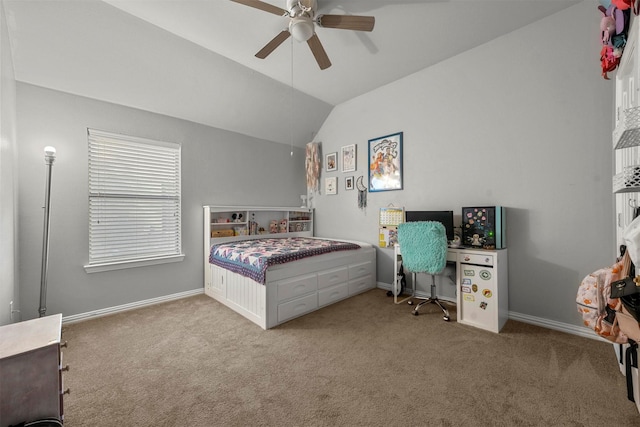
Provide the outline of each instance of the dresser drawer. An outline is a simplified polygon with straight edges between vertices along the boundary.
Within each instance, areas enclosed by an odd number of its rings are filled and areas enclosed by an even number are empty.
[[[460,263],[468,264],[472,264],[484,266],[488,266],[489,267],[494,265],[494,258],[493,254],[461,252],[460,255]]]
[[[327,271],[318,273],[318,289],[327,288],[339,284],[348,282],[349,275],[348,266],[342,267]]]
[[[322,289],[318,292],[318,302],[320,307],[333,303],[346,298],[349,296],[349,288],[347,282],[330,288]]]
[[[287,320],[307,313],[313,311],[318,308],[318,301],[317,292],[288,302],[286,302],[278,305],[278,322],[282,322]]]
[[[299,276],[277,282],[277,293],[279,302],[304,295],[313,292],[317,291],[317,277],[315,273],[306,275]]]

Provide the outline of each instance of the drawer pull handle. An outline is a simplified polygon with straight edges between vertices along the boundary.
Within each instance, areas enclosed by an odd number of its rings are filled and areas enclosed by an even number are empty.
[[[67,371],[69,371],[69,366],[68,364],[66,365],[65,366],[60,368],[60,370],[64,372],[65,371],[69,372]]]
[[[70,394],[70,388],[67,388],[67,389],[61,392],[61,395]]]
[[[66,341],[62,343],[60,345],[61,348],[67,348],[67,341]]]

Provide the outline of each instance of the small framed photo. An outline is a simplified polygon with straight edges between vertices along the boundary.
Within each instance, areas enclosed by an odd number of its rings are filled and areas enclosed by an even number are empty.
[[[326,155],[325,161],[325,165],[326,171],[336,171],[338,167],[337,166],[337,152],[333,152]]]
[[[388,135],[373,139],[368,141],[369,171],[369,192],[399,190],[403,190],[403,132],[399,132],[394,134]]]
[[[329,195],[333,195],[337,194],[337,177],[327,177],[329,178],[325,178],[325,194]]]
[[[345,190],[353,190],[354,188],[354,177],[352,176],[348,176],[350,177],[345,177]]]
[[[341,148],[342,158],[342,172],[347,172],[356,171],[356,153],[357,149],[355,144],[344,146]]]

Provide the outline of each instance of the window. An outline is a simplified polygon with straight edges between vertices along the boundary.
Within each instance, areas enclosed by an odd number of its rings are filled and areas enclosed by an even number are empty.
[[[85,268],[87,272],[92,272],[177,261],[184,259],[181,246],[181,146],[174,143],[160,142],[88,129],[89,157],[89,264]]]

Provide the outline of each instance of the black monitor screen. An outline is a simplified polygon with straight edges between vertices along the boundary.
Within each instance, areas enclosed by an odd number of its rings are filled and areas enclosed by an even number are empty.
[[[434,221],[441,222],[445,228],[448,240],[450,241],[454,239],[453,211],[405,211],[405,219],[407,222],[422,221]]]

